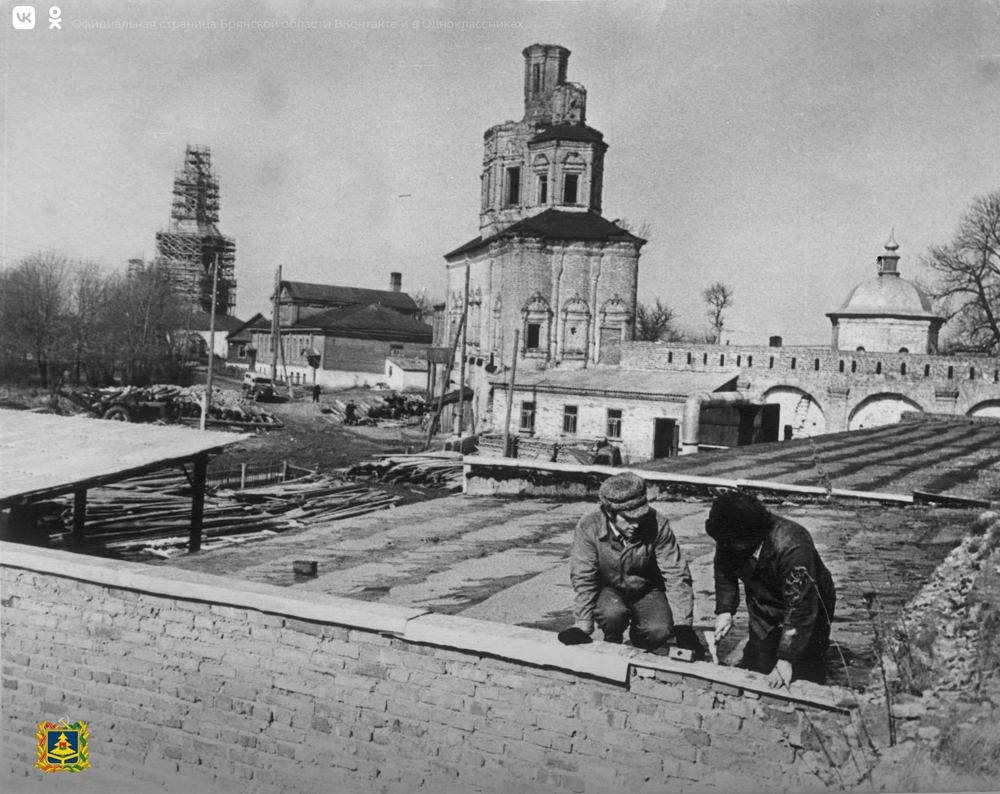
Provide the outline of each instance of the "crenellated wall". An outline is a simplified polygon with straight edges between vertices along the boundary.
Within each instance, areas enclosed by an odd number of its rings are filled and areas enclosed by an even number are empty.
[[[859,720],[849,692],[794,684],[791,692],[774,693],[761,676],[703,663],[683,663],[602,643],[566,649],[551,633],[178,571],[2,544],[3,652],[3,729],[6,774],[42,778],[34,766],[37,724],[66,716],[89,724],[92,772],[193,791],[232,787],[245,791],[521,791],[544,792],[675,791],[689,788],[751,791],[824,787],[875,762],[858,732]]]

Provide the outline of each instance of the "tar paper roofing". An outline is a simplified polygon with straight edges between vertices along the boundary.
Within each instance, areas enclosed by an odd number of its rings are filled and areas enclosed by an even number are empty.
[[[625,229],[593,212],[579,212],[550,209],[515,223],[498,233],[485,239],[480,236],[444,255],[446,259],[476,250],[496,240],[519,235],[533,237],[574,240],[638,242],[644,244],[645,240],[634,235]]]
[[[108,421],[79,416],[70,417],[0,409],[0,505],[17,504],[33,496],[52,496],[70,492],[80,487],[91,487],[192,460],[210,452],[221,451],[224,447],[251,437],[247,434],[203,432],[184,427],[171,427]]]
[[[417,305],[409,294],[390,290],[379,290],[282,280],[282,285],[284,290],[292,300],[309,303],[327,303],[345,305],[380,303],[398,310],[410,313],[418,311]]]
[[[692,393],[732,391],[736,389],[737,374],[729,373],[676,372],[649,370],[627,370],[627,377],[623,377],[623,371],[616,367],[596,367],[583,370],[530,372],[516,375],[515,391],[531,390],[540,392],[596,395],[634,396],[638,398],[653,397],[663,397],[686,400]],[[508,381],[506,377],[496,377],[492,382],[499,385]]]

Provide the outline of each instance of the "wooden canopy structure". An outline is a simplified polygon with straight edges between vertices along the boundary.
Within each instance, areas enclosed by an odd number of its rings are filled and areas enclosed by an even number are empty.
[[[207,465],[209,457],[229,445],[251,437],[247,434],[193,431],[189,428],[105,421],[84,417],[70,417],[0,409],[0,510],[8,511],[7,522],[28,504],[70,493],[74,494],[74,538],[83,539],[87,489],[109,484],[154,471],[191,464],[192,506],[189,551],[200,550]]]

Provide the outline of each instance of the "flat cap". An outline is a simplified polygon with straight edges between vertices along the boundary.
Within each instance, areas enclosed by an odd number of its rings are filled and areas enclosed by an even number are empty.
[[[601,503],[609,510],[632,519],[638,519],[645,515],[650,509],[648,503],[646,485],[642,478],[632,472],[625,472],[608,478],[601,486],[599,492]]]

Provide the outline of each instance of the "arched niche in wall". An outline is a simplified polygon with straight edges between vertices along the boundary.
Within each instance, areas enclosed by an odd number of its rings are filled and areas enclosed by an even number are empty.
[[[608,363],[617,363],[617,358],[620,354],[620,346],[622,341],[627,341],[628,337],[627,332],[631,324],[632,314],[631,308],[617,294],[604,303],[600,310],[598,318],[599,326],[599,332],[597,341],[598,349],[595,356],[596,360]]]
[[[502,332],[502,300],[500,295],[497,295],[493,303],[492,312],[491,335],[490,345],[495,350],[499,350],[502,346],[503,339]]]
[[[779,426],[779,438],[783,439],[807,437],[826,433],[827,424],[825,413],[819,403],[811,394],[799,388],[788,386],[776,386],[766,391],[763,396],[766,403],[780,405]]]
[[[583,358],[587,355],[590,337],[591,316],[588,304],[577,292],[571,299],[565,302],[562,310],[561,325],[561,337],[562,348],[558,355],[563,358]]]
[[[898,423],[904,412],[924,412],[923,407],[913,400],[899,393],[883,393],[870,396],[864,399],[851,411],[848,421],[848,430],[855,430],[870,427],[876,427]]]
[[[521,348],[524,352],[524,357],[541,358],[549,359],[553,314],[549,302],[537,291],[521,310],[522,318],[522,331]]]

